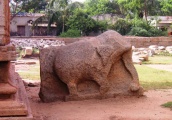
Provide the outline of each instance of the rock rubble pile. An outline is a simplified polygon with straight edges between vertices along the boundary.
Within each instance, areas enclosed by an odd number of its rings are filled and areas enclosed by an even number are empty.
[[[142,61],[148,61],[150,56],[151,57],[154,55],[163,53],[167,53],[172,55],[172,46],[166,46],[168,47],[155,45],[151,45],[147,48],[136,48],[133,46],[132,48],[133,52],[132,56],[133,62],[138,64],[142,64]]]
[[[13,44],[17,47],[15,48],[21,48],[30,47],[38,49],[51,46],[61,46],[65,45],[65,42],[64,41],[56,40],[43,40],[45,39],[37,40],[33,39],[29,38],[31,39],[11,39],[11,44]]]

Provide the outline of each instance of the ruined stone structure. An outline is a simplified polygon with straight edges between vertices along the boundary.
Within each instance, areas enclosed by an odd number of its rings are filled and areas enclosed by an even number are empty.
[[[27,98],[20,97],[23,92],[21,92],[22,87],[21,89],[22,83],[19,81],[17,80],[19,79],[15,74],[14,66],[13,64],[12,66],[10,61],[12,61],[16,59],[16,55],[15,48],[14,46],[9,44],[10,42],[9,26],[10,22],[10,15],[9,4],[9,0],[0,0],[0,120],[2,116],[4,120],[10,118],[6,118],[4,117],[11,116],[27,116],[28,114],[27,107],[23,101]],[[18,120],[21,120],[19,117]],[[22,119],[24,120],[26,118]]]
[[[104,98],[113,97],[117,95],[143,95],[143,90],[139,84],[138,75],[132,63],[131,54],[132,54],[131,45],[127,42],[126,42],[125,38],[118,33],[114,31],[108,31],[96,37],[91,39],[78,41],[61,47],[51,47],[43,49],[40,52],[41,76],[41,87],[39,95],[43,102],[49,102],[59,100],[79,100],[93,98]]]

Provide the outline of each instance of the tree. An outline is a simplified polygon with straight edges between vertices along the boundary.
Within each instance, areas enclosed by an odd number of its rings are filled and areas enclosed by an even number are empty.
[[[155,16],[162,15],[161,7],[160,4],[159,0],[147,0],[147,8],[146,6],[147,10],[147,15],[151,16]]]
[[[10,7],[12,15],[11,19],[13,19],[18,13],[23,12],[28,12],[37,13],[35,12],[45,11],[45,8],[47,4],[47,0],[10,0]]]
[[[172,0],[159,0],[161,7],[161,9],[163,13],[163,15],[172,15]]]
[[[108,14],[113,13],[121,14],[119,7],[116,0],[87,0],[85,3],[85,8],[88,13],[88,14],[93,15],[103,14],[110,13]]]
[[[126,15],[128,15],[130,17],[138,17],[141,12],[142,14],[143,9],[144,11],[145,0],[117,0],[118,3],[122,12]]]
[[[75,11],[75,10],[80,8],[83,7],[83,4],[79,2],[73,2],[73,3],[69,0],[51,0],[47,8],[47,14],[49,21],[48,27],[49,29],[52,23],[56,23],[57,27],[57,31],[58,31],[57,35],[59,35],[62,31],[62,33],[67,30],[66,20],[67,21],[69,17],[69,16],[73,15],[73,11]]]
[[[58,19],[56,23],[58,23],[56,24],[62,23],[62,32],[66,31],[65,30],[65,23],[67,19],[68,13],[68,5],[72,2],[69,0],[51,0],[49,5],[48,8],[49,12],[47,12],[51,15],[49,15],[50,17],[49,21],[50,21],[49,23],[51,24],[54,20],[54,18]]]
[[[76,30],[74,29],[80,30],[82,34],[87,35],[89,35],[90,32],[98,32],[99,30],[101,31],[106,30],[107,24],[103,22],[98,22],[93,19],[87,14],[82,10],[81,9],[76,11],[75,11],[73,15],[69,17],[68,21],[67,22],[67,27],[68,25],[69,29],[73,29]]]

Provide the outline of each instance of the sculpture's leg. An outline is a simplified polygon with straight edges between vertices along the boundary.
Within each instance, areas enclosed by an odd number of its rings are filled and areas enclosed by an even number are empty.
[[[100,85],[100,94],[103,95],[108,92],[109,88],[109,84],[107,78],[100,75],[101,76],[96,76],[98,77],[94,78],[96,82]]]
[[[70,82],[67,84],[69,90],[70,96],[78,96],[76,83]]]
[[[131,75],[132,77],[132,81],[130,89],[132,91],[138,91],[140,88],[139,82],[138,75],[134,66],[132,63],[132,50],[129,51],[124,54],[123,55],[122,59],[126,68]]]

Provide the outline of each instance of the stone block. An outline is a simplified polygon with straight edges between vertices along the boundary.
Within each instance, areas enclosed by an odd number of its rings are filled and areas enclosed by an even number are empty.
[[[33,51],[33,48],[31,47],[26,47],[25,46],[24,51],[25,56],[30,55],[32,55]]]

